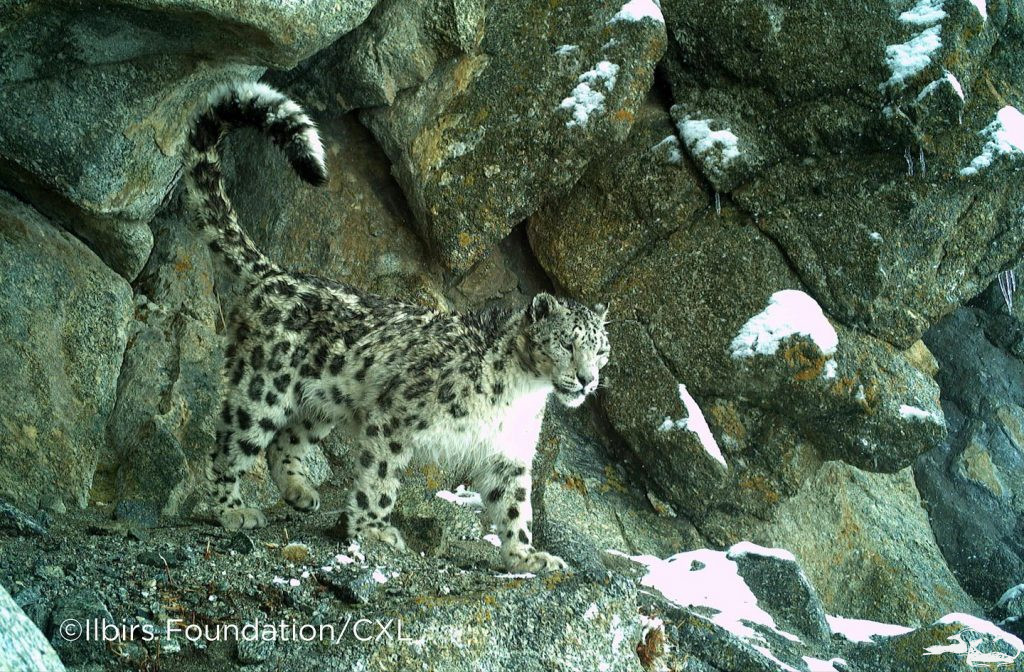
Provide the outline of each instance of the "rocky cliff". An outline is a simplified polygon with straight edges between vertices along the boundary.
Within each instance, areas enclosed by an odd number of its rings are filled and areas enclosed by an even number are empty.
[[[1024,300],[1012,290],[1024,253],[1024,3],[1019,0],[783,0],[755,3],[678,0],[388,0],[220,3],[207,0],[125,0],[91,4],[0,0],[0,373],[0,669],[44,669],[79,669],[300,669],[825,671],[971,669],[971,655],[1019,656],[1024,568]],[[287,512],[263,472],[244,484],[271,512],[268,529],[234,536],[208,525],[201,500],[205,453],[213,442],[224,328],[236,289],[196,237],[178,187],[184,130],[197,103],[219,82],[261,77],[307,106],[323,132],[331,181],[320,191],[301,185],[271,146],[244,132],[230,137],[226,154],[229,190],[246,228],[275,261],[390,296],[448,310],[521,303],[540,289],[610,305],[612,354],[603,390],[576,414],[550,408],[537,465],[538,538],[572,565],[571,575],[534,578],[503,576],[456,474],[413,468],[397,515],[417,554],[347,546],[330,535],[346,486],[348,445],[330,440],[311,466],[324,487],[325,510],[309,519]],[[334,625],[352,618],[403,620],[408,637],[337,643],[121,637],[107,643],[71,640],[61,624],[98,618],[144,627],[280,620]]]

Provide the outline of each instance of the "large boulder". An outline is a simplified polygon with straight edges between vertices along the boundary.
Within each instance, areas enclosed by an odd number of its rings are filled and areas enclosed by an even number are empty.
[[[24,613],[1,585],[0,588],[0,667],[11,670],[46,670],[50,672],[63,672],[65,668],[52,647],[37,627]]]
[[[190,221],[171,212],[162,212],[152,223],[156,246],[137,282],[137,306],[118,381],[116,406],[108,424],[109,448],[100,464],[102,473],[109,474],[110,500],[117,502],[116,515],[141,524],[154,524],[160,515],[176,515],[184,511],[187,498],[205,479],[206,456],[215,444],[215,424],[220,404],[222,345],[222,310],[214,290],[215,273],[205,244]]]
[[[959,585],[939,552],[909,468],[895,474],[871,474],[837,462],[829,462],[792,498],[779,507],[773,520],[750,533],[757,542],[790,549],[800,560],[830,614],[915,626],[929,623],[949,612],[979,613],[978,607]]]
[[[942,391],[942,403],[949,426],[949,438],[919,459],[914,467],[917,484],[925,501],[936,538],[950,567],[966,590],[981,600],[992,603],[1024,577],[1024,545],[1020,525],[1024,511],[1024,469],[1021,456],[1024,451],[1024,362],[1020,348],[1024,331],[1019,303],[1011,315],[995,288],[970,307],[961,308],[931,329],[924,337],[940,363],[939,380]]]
[[[40,505],[59,509],[64,505],[86,506],[98,456],[106,444],[106,423],[114,403],[116,385],[132,310],[131,288],[82,243],[9,194],[0,191],[0,369],[7,380],[0,394],[0,494],[29,511]]]
[[[484,34],[486,9],[484,0],[382,0],[360,26],[292,70],[273,74],[275,81],[287,83],[318,113],[344,112],[352,109],[390,105],[399,93],[424,82],[442,62],[476,51]]]
[[[388,158],[352,114],[322,121],[320,129],[327,155],[328,183],[315,189],[296,177],[281,152],[265,137],[246,130],[230,135],[224,151],[226,184],[242,225],[275,262],[293,270],[314,274],[378,294],[434,306],[444,305],[440,270],[430,258],[424,246],[411,230],[412,216],[389,171]]]
[[[152,243],[147,225],[180,172],[178,153],[190,111],[219,82],[258,77],[265,66],[290,67],[362,22],[374,4],[374,0],[343,3],[325,2],[284,3],[265,1],[227,5],[212,0],[112,2],[96,7],[55,6],[46,2],[20,2],[0,13],[0,88],[4,93],[0,109],[5,121],[0,130],[0,180],[81,236],[110,266],[131,280],[143,267]]]
[[[553,7],[545,0],[517,0],[489,4],[486,29],[480,48],[442,62],[423,84],[396,94],[390,105],[365,110],[361,115],[391,158],[396,178],[406,194],[421,234],[444,266],[465,271],[547,197],[563,193],[577,180],[590,160],[607,154],[628,134],[637,108],[651,84],[654,65],[665,49],[664,25],[656,8],[645,16],[625,11],[620,0],[596,0]]]
[[[915,364],[913,352],[903,352],[867,334],[830,320],[806,292],[778,247],[729,203],[718,213],[675,134],[667,111],[654,100],[641,109],[631,135],[616,156],[590,168],[568,196],[548,202],[529,222],[530,239],[538,257],[555,282],[583,301],[610,303],[609,333],[613,352],[602,404],[615,431],[623,437],[663,496],[718,544],[736,541],[725,518],[709,523],[715,511],[764,519],[784,499],[794,494],[824,459],[839,459],[873,471],[899,471],[942,438],[944,429],[937,388],[929,373]]]
[[[665,0],[664,8],[671,44],[662,68],[676,103],[672,111],[685,149],[713,188],[732,199],[780,249],[802,281],[832,316],[849,326],[861,328],[901,348],[909,347],[933,322],[987,285],[996,271],[1020,252],[1024,231],[1017,221],[1023,197],[1011,168],[1024,154],[1024,141],[1002,141],[1019,113],[993,83],[1002,82],[1001,90],[1017,91],[1021,84],[1019,21],[1006,4],[989,7],[964,0],[942,3],[873,1],[857,4],[836,0],[734,4],[725,9],[694,0]]]

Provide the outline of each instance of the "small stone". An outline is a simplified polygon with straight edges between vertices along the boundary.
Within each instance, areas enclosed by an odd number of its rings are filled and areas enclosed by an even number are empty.
[[[369,604],[380,587],[381,583],[374,577],[374,572],[367,570],[363,570],[353,573],[331,573],[324,576],[328,589],[344,602],[349,604],[360,605]]]
[[[228,539],[226,548],[241,554],[249,554],[255,550],[255,542],[248,535],[243,532],[237,532]]]
[[[30,534],[38,536],[47,536],[47,530],[32,518],[0,498],[0,528],[12,529],[21,534]]]

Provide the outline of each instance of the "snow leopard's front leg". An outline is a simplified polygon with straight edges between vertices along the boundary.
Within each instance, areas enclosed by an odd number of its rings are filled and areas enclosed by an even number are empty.
[[[546,572],[564,570],[568,567],[563,559],[555,555],[534,549],[532,545],[531,465],[508,457],[495,456],[482,468],[474,484],[480,492],[485,506],[485,517],[496,526],[501,543],[501,555],[507,569],[511,572]]]

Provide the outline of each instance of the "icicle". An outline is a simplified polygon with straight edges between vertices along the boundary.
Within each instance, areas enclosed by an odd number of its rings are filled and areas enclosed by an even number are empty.
[[[717,190],[715,193],[715,207],[716,215],[719,216],[721,215],[721,199],[720,194]]]
[[[914,176],[914,164],[913,159],[910,148],[908,146],[905,150],[905,159],[907,166],[907,176]]]
[[[922,145],[919,148],[919,159],[920,173],[922,177],[926,176],[926,167],[925,154]]]
[[[997,277],[999,287],[1009,312],[1012,314],[1013,310],[1013,297],[1016,290],[1016,286],[1015,271],[1011,269],[1000,273]]]

